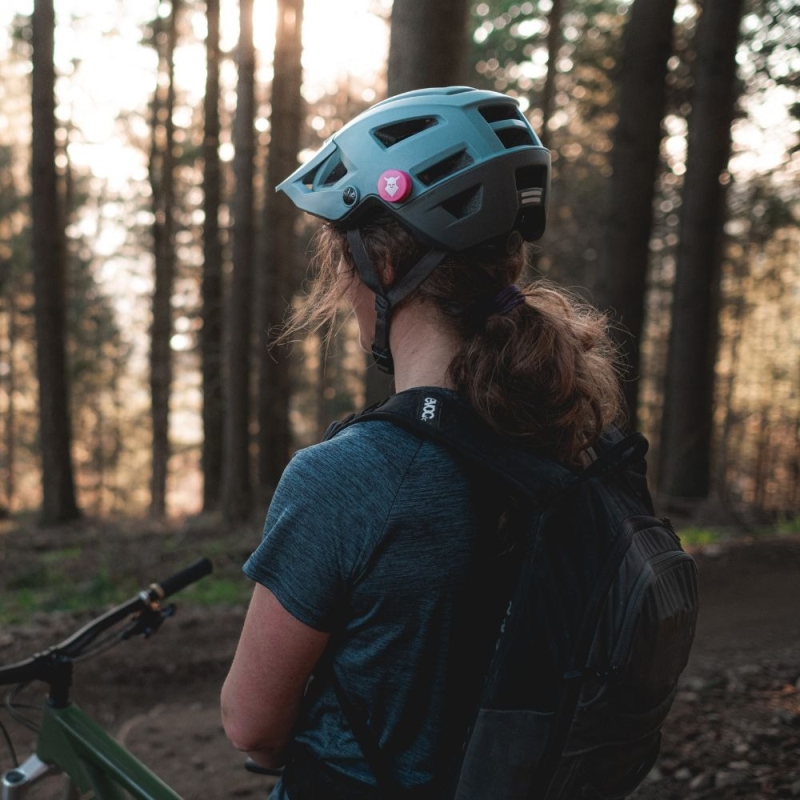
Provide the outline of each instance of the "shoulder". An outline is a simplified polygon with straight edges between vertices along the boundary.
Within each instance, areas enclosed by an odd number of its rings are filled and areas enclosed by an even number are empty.
[[[390,423],[369,421],[342,431],[332,439],[298,451],[285,470],[270,504],[261,543],[245,564],[246,574],[272,591],[283,607],[299,620],[318,630],[330,630],[348,588],[363,570],[381,541],[389,520],[395,512],[398,497],[406,494],[404,487],[407,475],[414,474],[417,455],[426,446],[424,442]]]
[[[391,422],[383,420],[369,420],[350,425],[330,439],[297,452],[287,467],[277,489],[270,512],[297,508],[300,503],[308,511],[314,509],[338,520],[343,525],[358,525],[361,529],[378,525],[381,529],[389,516],[400,513],[421,494],[426,496],[443,482],[450,486],[463,482],[462,466],[443,445],[415,434]]]
[[[426,442],[419,437],[387,421],[371,420],[349,426],[332,438],[297,452],[287,467],[284,478],[291,480],[295,478],[316,482],[329,478],[345,489],[346,484],[367,480],[374,481],[379,475],[383,481],[402,478],[409,466],[425,447]]]

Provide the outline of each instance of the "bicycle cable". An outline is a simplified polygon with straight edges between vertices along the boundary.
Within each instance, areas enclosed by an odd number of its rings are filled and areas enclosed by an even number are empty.
[[[71,657],[71,662],[76,663],[94,657],[115,647],[138,633],[144,634],[146,638],[157,630],[163,620],[174,614],[174,606],[168,606],[163,609],[158,610],[158,615],[159,622],[151,629],[143,629],[139,627],[142,619],[147,610],[142,611],[136,614],[122,627],[118,627],[112,630],[103,637],[98,639],[78,655]]]
[[[21,683],[16,686],[7,693],[5,699],[5,708],[13,720],[35,733],[39,733],[40,727],[37,723],[18,712],[17,708],[36,708],[35,706],[25,705],[14,705],[14,697],[30,685],[30,681],[25,683]]]
[[[15,749],[9,733],[4,723],[0,719],[0,731],[2,734],[11,756],[12,764],[12,768],[18,768],[19,763]]]
[[[5,695],[4,702],[4,707],[13,720],[34,732],[38,732],[39,726],[22,715],[18,713],[17,709],[21,707],[26,708],[37,708],[27,704],[15,706],[13,702],[15,696],[29,684],[25,683],[21,683],[16,686]],[[19,760],[12,740],[9,732],[5,724],[0,719],[0,731],[4,739],[10,754],[13,768],[19,767]]]
[[[124,635],[128,628],[121,631],[114,631],[106,636],[101,638],[94,643],[92,647],[85,650],[79,655],[71,658],[72,663],[77,663],[86,660],[109,650],[116,646],[125,640]]]

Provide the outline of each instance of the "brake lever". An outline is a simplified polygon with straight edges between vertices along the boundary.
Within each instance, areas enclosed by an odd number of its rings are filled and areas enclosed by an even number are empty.
[[[126,640],[136,635],[143,635],[146,639],[155,634],[165,620],[175,614],[176,608],[174,604],[170,604],[163,608],[156,606],[149,606],[141,611],[134,620],[131,626],[124,631],[121,638]]]

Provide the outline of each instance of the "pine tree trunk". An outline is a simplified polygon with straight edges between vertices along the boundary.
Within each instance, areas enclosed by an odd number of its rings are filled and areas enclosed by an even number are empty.
[[[730,505],[730,495],[728,483],[728,473],[731,462],[730,451],[738,415],[734,410],[734,398],[738,375],[736,369],[740,347],[742,341],[746,303],[743,290],[739,289],[740,293],[734,302],[731,323],[731,329],[727,337],[730,350],[728,360],[731,365],[729,373],[726,377],[726,384],[724,392],[724,403],[725,413],[719,439],[717,451],[716,480],[720,501],[727,506]]]
[[[203,396],[203,428],[204,434],[201,459],[204,482],[203,497],[203,509],[207,512],[217,509],[220,501],[223,469],[223,436],[224,414],[222,382],[222,316],[223,300],[222,277],[222,251],[219,224],[219,211],[221,198],[220,127],[219,99],[220,25],[219,0],[206,0],[208,31],[206,43],[207,55],[207,73],[204,106],[204,141],[203,145],[204,213],[203,241],[204,259],[202,285],[203,323],[201,337]]]
[[[669,498],[705,499],[710,491],[713,408],[718,336],[719,280],[725,212],[725,183],[723,176],[730,154],[730,131],[737,97],[736,56],[743,0],[705,0],[697,32],[697,57],[694,94],[688,132],[687,170],[682,196],[680,231],[666,382],[661,449],[660,492]]]
[[[300,91],[302,79],[302,28],[304,8],[303,0],[279,0],[277,7],[277,29],[271,99],[272,123],[265,184],[263,256],[260,260],[258,295],[260,347],[259,374],[259,487],[262,501],[273,491],[290,456],[292,442],[289,409],[292,388],[289,345],[274,345],[274,340],[299,283],[295,232],[296,210],[286,196],[275,192],[276,185],[296,168],[298,146],[305,107]]]
[[[173,113],[175,101],[174,74],[174,58],[177,36],[177,16],[179,9],[179,0],[172,0],[164,52],[159,54],[160,73],[166,74],[166,92],[164,97],[160,87],[156,88],[153,104],[153,145],[151,155],[150,176],[153,198],[154,215],[153,234],[155,269],[152,309],[150,372],[152,435],[151,515],[157,518],[166,515],[166,502],[168,467],[170,454],[169,431],[169,408],[173,369],[170,340],[172,335],[172,310],[171,306],[175,269],[174,242],[174,159],[173,155],[174,139]]]
[[[547,49],[548,53],[547,72],[540,100],[541,122],[539,136],[542,143],[547,148],[551,148],[551,138],[549,128],[549,123],[553,113],[556,89],[557,69],[558,56],[563,42],[562,22],[563,18],[563,0],[553,0],[548,17]],[[538,273],[541,250],[537,249],[531,251],[525,277],[529,280]]]
[[[677,0],[636,0],[631,9],[624,36],[624,49],[618,99],[619,119],[614,135],[612,157],[613,176],[610,183],[610,200],[601,270],[595,290],[595,300],[600,307],[609,309],[625,329],[614,331],[625,359],[625,368],[623,384],[630,428],[636,428],[640,366],[639,346],[644,326],[646,282],[653,217],[652,210],[662,134],[661,123],[665,113],[667,64],[672,48],[673,16]]]
[[[562,25],[563,13],[563,0],[552,0],[551,10],[548,14],[548,22],[547,45],[548,55],[547,74],[542,92],[540,106],[542,118],[541,129],[538,133],[544,147],[550,147],[550,133],[548,127],[553,112],[556,84],[558,55],[563,41]]]
[[[100,518],[104,512],[103,502],[106,489],[106,461],[105,448],[106,428],[102,397],[98,397],[92,410],[95,417],[93,459],[93,468],[95,479],[95,496],[93,514]]]
[[[55,19],[52,0],[35,0],[33,14],[32,133],[32,185],[31,208],[33,245],[35,310],[43,497],[41,524],[54,524],[77,518],[80,514],[76,503],[71,452],[71,437],[65,339],[65,270],[62,233],[59,229],[60,216],[55,161],[55,73],[53,60]]]
[[[9,514],[13,512],[15,504],[15,480],[16,408],[15,400],[16,382],[16,375],[14,353],[14,348],[17,335],[16,313],[16,301],[12,290],[7,291],[7,343],[5,384],[7,396],[4,432],[5,458],[4,469],[4,492],[6,508]]]
[[[253,44],[253,0],[240,0],[240,32],[237,60],[238,68],[237,105],[234,123],[235,171],[235,192],[233,202],[233,262],[228,313],[227,362],[228,376],[226,382],[225,453],[222,508],[224,518],[229,521],[246,520],[250,513],[251,491],[249,436],[250,408],[250,378],[252,279],[255,235],[254,226],[255,90],[255,52]]]
[[[465,80],[468,45],[468,34],[469,4],[464,0],[394,0],[391,17],[391,32],[388,62],[388,79],[387,94],[391,96],[420,88],[463,84]]]

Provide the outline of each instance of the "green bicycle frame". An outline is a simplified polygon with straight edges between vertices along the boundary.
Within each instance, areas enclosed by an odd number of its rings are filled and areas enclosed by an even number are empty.
[[[127,800],[132,797],[138,800],[181,800],[180,796],[170,788],[141,762],[88,717],[78,706],[71,704],[63,708],[46,707],[39,736],[36,754],[45,764],[55,764],[68,775],[81,792],[93,791],[93,797],[99,800]]]
[[[22,661],[0,668],[0,684],[23,686],[33,681],[42,681],[50,687],[37,738],[36,752],[20,764],[0,774],[0,800],[24,800],[33,784],[54,773],[64,773],[69,779],[67,797],[72,800],[84,795],[95,800],[179,800],[182,798],[69,700],[73,663],[80,655],[85,655],[100,634],[127,621],[127,627],[118,634],[117,643],[137,634],[150,635],[174,612],[174,606],[160,608],[160,602],[211,572],[214,566],[206,557],[141,592],[129,600],[104,613],[59,644]]]

